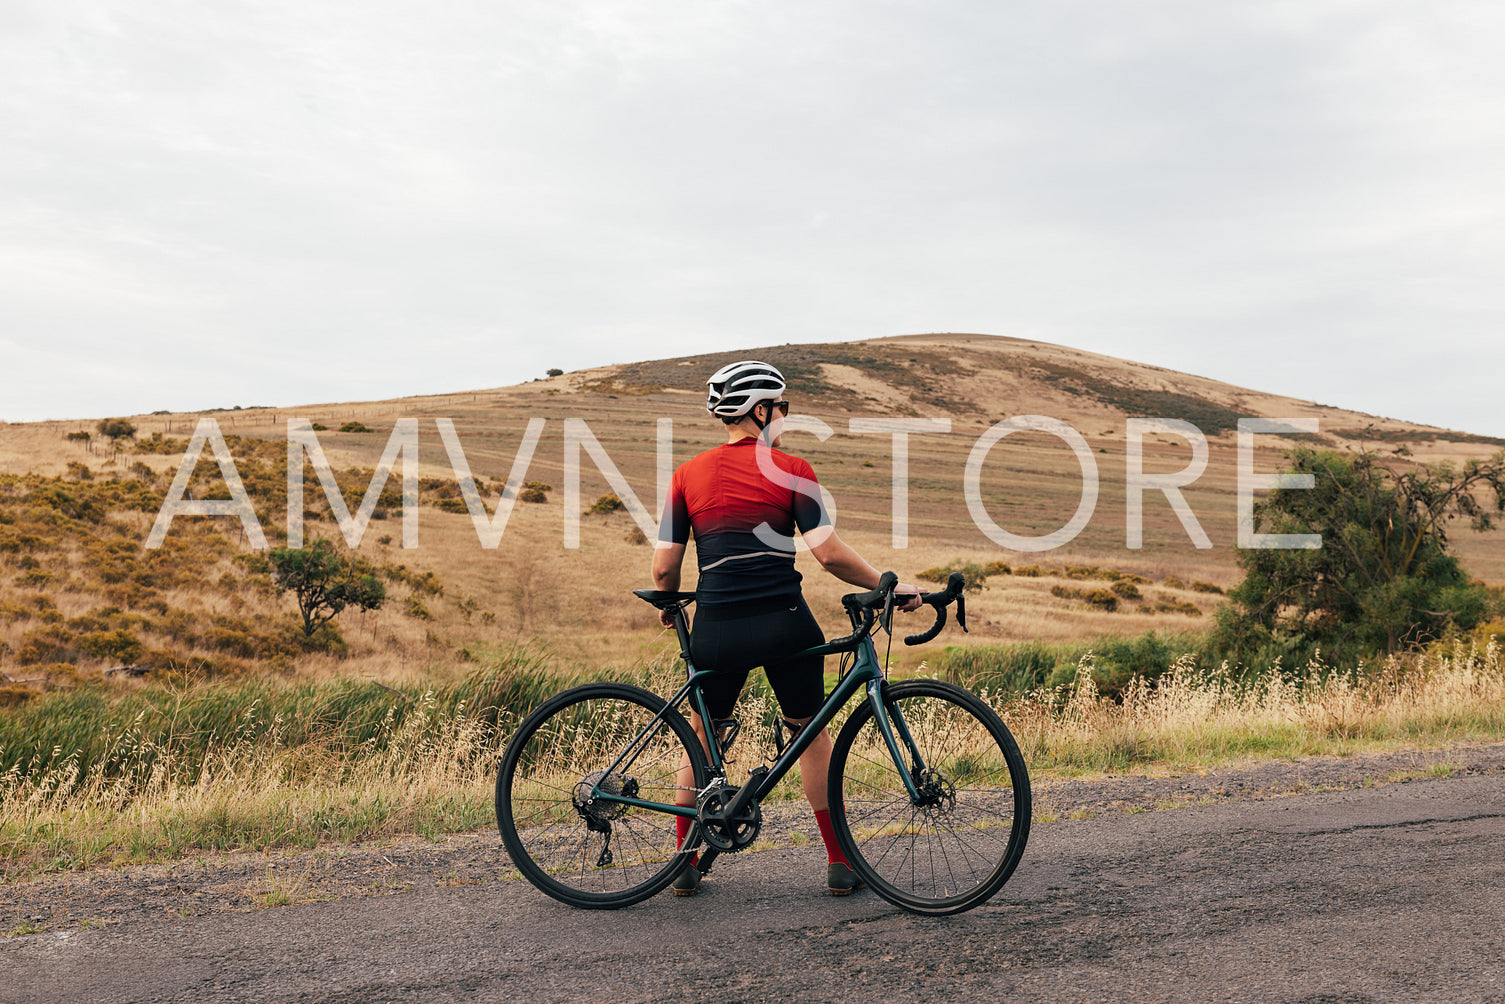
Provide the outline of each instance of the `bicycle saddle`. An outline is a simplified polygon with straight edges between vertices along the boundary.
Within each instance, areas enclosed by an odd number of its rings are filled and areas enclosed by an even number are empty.
[[[664,609],[695,599],[695,592],[685,592],[640,589],[632,591],[634,595],[648,602],[657,608]]]

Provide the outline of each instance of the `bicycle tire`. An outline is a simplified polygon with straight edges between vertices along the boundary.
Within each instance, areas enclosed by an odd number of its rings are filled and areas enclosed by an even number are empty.
[[[548,700],[525,719],[507,746],[497,775],[496,806],[498,825],[506,850],[521,874],[545,894],[577,908],[613,909],[639,902],[668,886],[689,863],[700,836],[699,823],[694,824],[682,848],[678,848],[673,814],[614,802],[594,809],[580,804],[583,792],[596,782],[665,707],[665,701],[641,688],[619,683],[598,683],[572,688]],[[706,784],[707,766],[700,744],[685,718],[672,709],[665,712],[636,755],[609,778],[617,793],[661,803],[674,803],[682,754],[688,754],[697,791]]]
[[[1021,859],[1028,837],[1031,803],[1028,774],[1016,741],[998,715],[985,703],[965,689],[939,681],[919,680],[884,685],[883,699],[891,720],[900,713],[926,765],[921,780],[931,797],[921,805],[910,798],[875,721],[871,704],[863,701],[848,719],[834,744],[828,779],[831,819],[844,854],[855,872],[881,897],[916,914],[943,915],[966,911],[987,900],[1003,886]]]

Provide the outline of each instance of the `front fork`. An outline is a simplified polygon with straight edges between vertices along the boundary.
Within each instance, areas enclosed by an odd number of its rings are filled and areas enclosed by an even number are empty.
[[[918,805],[923,799],[914,781],[926,768],[920,752],[911,735],[896,703],[883,701],[884,679],[874,679],[867,682],[867,697],[880,733],[913,804]],[[906,758],[899,745],[901,741],[909,755],[910,766],[906,768]]]

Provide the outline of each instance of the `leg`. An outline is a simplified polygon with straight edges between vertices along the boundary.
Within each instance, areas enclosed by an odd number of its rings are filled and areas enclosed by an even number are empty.
[[[828,855],[828,889],[833,895],[842,896],[849,894],[852,889],[861,887],[865,884],[850,867],[841,849],[831,820],[828,802],[828,779],[829,765],[832,754],[832,743],[828,733],[823,728],[800,758],[802,785],[805,795],[813,810],[818,828]],[[797,721],[786,719],[792,725],[804,725],[810,718]]]
[[[683,806],[695,806],[696,789],[693,766],[687,753],[681,757],[681,764],[676,776],[676,804]],[[696,892],[701,880],[701,874],[698,868],[699,861],[697,855],[691,858],[691,865],[674,880],[673,887],[676,896],[690,896]],[[692,727],[704,754],[709,757],[709,748],[704,723],[698,714],[691,710],[690,715]],[[676,820],[676,848],[682,848],[692,826],[691,820],[680,815]]]
[[[683,806],[694,806],[696,791],[693,768],[687,753],[681,757],[681,764],[676,777],[676,804]],[[703,719],[696,712],[690,711],[690,723],[708,761],[709,755],[709,747]],[[829,764],[829,740],[828,738],[826,760]]]
[[[799,759],[802,779],[802,789],[813,811],[820,812],[828,809],[827,781],[832,745],[828,732],[822,729]],[[785,721],[792,726],[801,727],[810,721],[810,717],[792,719],[785,717]]]

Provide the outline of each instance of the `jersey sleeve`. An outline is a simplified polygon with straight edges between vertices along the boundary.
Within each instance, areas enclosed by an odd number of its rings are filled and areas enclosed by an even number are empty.
[[[793,513],[795,523],[802,535],[819,527],[831,525],[831,520],[822,500],[821,491],[812,466],[801,458],[791,458],[790,471],[797,479],[794,488]]]
[[[683,470],[682,466],[674,472],[664,506],[659,528],[658,541],[665,544],[687,545],[690,537],[691,529],[688,507],[685,499]]]

